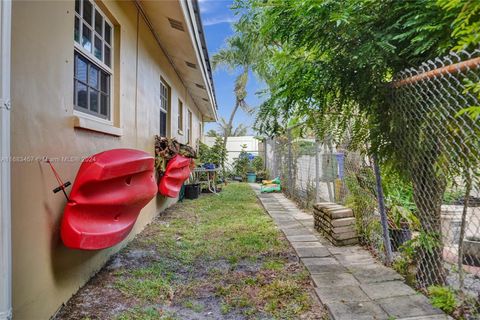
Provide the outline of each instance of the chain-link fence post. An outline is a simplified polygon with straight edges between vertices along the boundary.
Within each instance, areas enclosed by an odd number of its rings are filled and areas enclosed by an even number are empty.
[[[381,177],[380,173],[380,169],[378,165],[377,158],[373,155],[373,162],[376,184],[378,207],[381,218],[381,223],[382,227],[384,244],[386,257],[386,264],[391,265],[393,258],[389,232],[388,227],[388,222],[385,207],[384,196]]]
[[[315,138],[315,203],[321,202],[320,201],[319,193],[320,191],[320,143],[318,139],[319,138]]]
[[[293,193],[293,185],[294,181],[293,180],[292,161],[292,144],[291,129],[287,129],[288,147],[288,158],[287,162],[288,170],[288,192],[291,197]]]
[[[466,221],[468,209],[469,201],[470,194],[472,186],[472,180],[469,174],[467,174],[465,190],[464,204],[463,208],[461,221],[460,232],[458,247],[458,255],[457,264],[459,275],[459,288],[460,292],[463,292],[464,286],[464,276],[465,276],[463,268],[464,256],[464,252],[463,248],[466,228]]]

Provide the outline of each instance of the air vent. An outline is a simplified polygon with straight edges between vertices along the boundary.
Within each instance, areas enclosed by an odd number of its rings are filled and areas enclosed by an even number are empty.
[[[186,61],[185,60],[186,65],[194,69],[196,69],[196,64]]]
[[[184,31],[184,28],[182,22],[171,18],[168,18],[169,21],[172,28],[176,29],[180,31]]]
[[[202,85],[197,83],[195,83],[196,87],[201,88],[199,89],[204,89],[206,88]]]

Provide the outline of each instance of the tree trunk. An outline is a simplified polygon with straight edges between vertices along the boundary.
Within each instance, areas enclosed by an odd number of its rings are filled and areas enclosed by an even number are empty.
[[[226,149],[228,137],[231,132],[233,124],[234,117],[240,105],[240,103],[238,99],[237,99],[233,110],[229,118],[229,119],[226,129],[225,127],[224,136],[223,147],[226,152]],[[224,180],[226,175],[225,164],[225,159],[223,159],[222,167]],[[228,153],[227,151],[227,155],[228,157]]]
[[[446,280],[446,275],[443,263],[443,247],[441,233],[441,206],[446,185],[444,177],[439,176],[435,171],[434,164],[427,161],[422,161],[415,172],[412,176],[414,192],[413,197],[418,210],[418,215],[423,233],[427,236],[428,244],[424,241],[420,241],[420,246],[417,250],[417,272],[416,276],[419,287],[427,287],[431,285],[444,285]]]

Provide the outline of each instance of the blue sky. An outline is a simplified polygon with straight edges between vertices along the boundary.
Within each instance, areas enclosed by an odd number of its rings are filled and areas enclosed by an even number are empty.
[[[218,50],[224,46],[225,41],[233,32],[231,24],[237,19],[234,14],[230,9],[233,1],[229,0],[199,0],[202,19],[205,32],[210,57],[212,57]],[[213,72],[215,91],[216,89],[217,102],[219,109],[219,116],[228,119],[235,102],[235,97],[233,91],[235,78],[238,73],[230,73],[222,69]],[[262,87],[261,83],[251,74],[247,88],[248,96],[246,100],[250,107],[256,107],[260,102],[255,93],[259,91]],[[253,134],[252,126],[254,121],[254,116],[245,113],[240,110],[235,114],[234,127],[241,123],[245,125],[249,126],[249,133]],[[205,132],[211,129],[216,129],[219,127],[214,123],[210,123],[205,126]]]

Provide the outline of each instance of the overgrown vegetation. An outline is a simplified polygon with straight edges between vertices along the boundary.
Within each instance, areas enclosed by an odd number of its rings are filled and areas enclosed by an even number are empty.
[[[198,151],[199,162],[202,164],[210,163],[215,165],[218,167],[224,164],[227,157],[227,152],[223,142],[223,137],[217,136],[214,144],[210,147],[204,143],[200,142],[199,145],[199,153]]]
[[[432,305],[450,314],[455,310],[457,306],[457,302],[455,294],[451,288],[443,286],[432,286],[428,288],[428,292]]]
[[[249,171],[251,167],[251,161],[250,161],[248,152],[246,150],[247,146],[242,144],[241,149],[241,150],[237,158],[235,158],[232,165],[233,169],[233,174],[238,177],[239,177],[243,180],[246,180],[246,175]]]
[[[263,318],[286,319],[321,319],[323,312],[321,308],[312,298],[313,290],[306,269],[296,261],[293,250],[257,202],[255,194],[247,184],[233,183],[225,187],[220,195],[203,196],[194,201],[186,201],[169,209],[150,225],[118,255],[91,282],[101,282],[102,286],[96,287],[89,284],[74,297],[60,314],[58,319],[80,319],[88,317],[99,319],[172,319],[211,318],[252,319]]]
[[[269,135],[284,133],[284,129],[293,118],[300,119],[322,139],[327,138],[335,143],[376,156],[382,165],[386,164],[406,182],[412,192],[410,201],[415,204],[415,212],[397,203],[408,199],[390,196],[393,213],[401,219],[417,220],[423,231],[433,237],[440,232],[440,208],[449,177],[454,175],[466,177],[465,168],[475,167],[475,157],[469,152],[459,152],[455,146],[467,143],[469,150],[478,150],[477,139],[464,134],[458,123],[472,123],[466,115],[457,114],[463,121],[451,121],[443,128],[434,131],[427,125],[433,121],[431,116],[419,117],[413,114],[406,118],[390,100],[392,88],[389,84],[398,72],[447,53],[451,49],[471,48],[478,45],[479,2],[467,0],[414,0],[410,1],[374,0],[317,1],[237,0],[235,7],[241,15],[234,37],[258,49],[253,68],[267,85],[266,99],[258,111],[255,127],[259,132]],[[442,249],[437,247],[418,257],[418,277],[425,286],[445,283],[446,275],[442,263]],[[442,130],[447,130],[454,141],[440,139]]]

